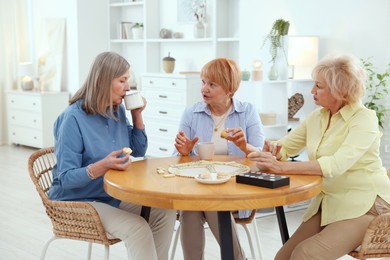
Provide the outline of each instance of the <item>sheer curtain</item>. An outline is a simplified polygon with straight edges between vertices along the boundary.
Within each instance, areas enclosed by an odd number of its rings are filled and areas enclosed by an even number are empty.
[[[28,8],[31,6],[31,0],[0,0],[0,83],[0,145],[5,144],[7,139],[6,135],[7,131],[5,110],[6,112],[5,90],[16,89],[17,87],[17,70],[19,62],[27,61],[31,61],[31,55],[30,51],[32,43],[28,27],[29,13],[31,13]]]

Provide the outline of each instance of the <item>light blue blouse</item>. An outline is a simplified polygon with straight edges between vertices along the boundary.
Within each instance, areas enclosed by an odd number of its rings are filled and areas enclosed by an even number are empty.
[[[147,138],[145,130],[141,130],[134,127],[130,124],[126,116],[124,106],[120,104],[115,114],[119,120],[117,120],[99,115],[89,115],[81,108],[81,101],[78,101],[67,108],[57,119],[54,124],[55,152],[57,163],[53,168],[53,184],[49,192],[49,198],[55,200],[92,201],[97,201],[106,203],[116,207],[119,205],[120,201],[109,196],[103,189],[103,176],[93,180],[88,177],[86,170],[88,165],[104,158],[113,151],[121,149],[124,147],[131,147],[133,151],[132,155],[136,157],[144,156],[147,148]]]
[[[265,139],[263,127],[258,114],[255,108],[251,103],[242,102],[234,98],[233,97],[232,108],[226,120],[226,128],[234,128],[241,127],[245,133],[248,143],[261,150]],[[179,131],[183,131],[191,139],[199,136],[199,142],[211,141],[214,123],[209,108],[206,103],[202,101],[195,104],[185,110],[182,116]],[[241,151],[233,142],[227,142],[228,150],[228,155],[236,155],[245,156],[245,152]],[[239,218],[244,218],[249,216],[252,210],[239,210]],[[179,154],[176,149],[173,154]],[[194,155],[193,151],[189,154]]]
[[[243,102],[233,98],[232,109],[226,119],[226,128],[234,128],[241,127],[246,135],[247,142],[257,148],[262,149],[265,139],[263,127],[260,121],[259,115],[254,107],[251,103]],[[179,131],[183,131],[191,139],[197,136],[199,137],[199,142],[211,141],[213,131],[213,121],[210,110],[205,102],[201,101],[188,108],[186,108],[182,116],[179,128]],[[245,153],[240,150],[233,142],[228,142],[228,155],[236,155],[245,156]],[[190,155],[194,155],[192,151]],[[174,154],[177,154],[176,149]]]

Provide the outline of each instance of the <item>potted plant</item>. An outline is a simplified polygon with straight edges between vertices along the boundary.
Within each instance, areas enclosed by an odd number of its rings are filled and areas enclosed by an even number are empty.
[[[386,104],[385,99],[389,92],[390,78],[390,62],[388,65],[387,69],[382,73],[375,72],[373,64],[370,62],[370,58],[367,59],[361,59],[364,67],[367,73],[367,81],[366,85],[367,93],[366,98],[364,104],[366,107],[375,111],[377,116],[378,120],[379,127],[383,129],[385,121],[386,114],[390,111],[389,107],[384,104]]]
[[[143,37],[143,23],[138,23],[138,22],[134,24],[132,28],[133,39],[142,39]]]
[[[263,48],[265,44],[269,41],[270,43],[270,49],[271,58],[270,62],[275,63],[276,60],[278,55],[278,49],[282,49],[285,56],[286,57],[284,46],[283,36],[287,36],[289,29],[289,21],[287,21],[283,19],[277,19],[273,24],[271,29],[270,31],[267,35],[264,40],[261,48]]]

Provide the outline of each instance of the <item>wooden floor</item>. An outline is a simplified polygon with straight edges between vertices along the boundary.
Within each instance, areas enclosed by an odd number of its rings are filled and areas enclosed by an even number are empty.
[[[0,245],[0,260],[38,259],[44,244],[52,235],[50,222],[45,213],[44,208],[27,172],[27,159],[35,149],[21,146],[6,145],[0,147]],[[260,234],[261,243],[263,248],[263,260],[273,259],[274,255],[280,246],[281,242],[275,215],[257,218],[257,223]],[[87,243],[83,242],[66,240],[56,240],[50,245],[45,259],[66,260],[86,259],[87,251]],[[219,259],[219,248],[210,231],[206,229],[206,241],[205,260],[211,260]],[[290,234],[296,229],[301,220],[303,209],[286,213],[287,222]],[[127,259],[123,243],[118,243],[110,248],[110,260]],[[250,255],[249,246],[243,229],[239,226],[240,240],[249,259]],[[103,246],[94,244],[92,259],[103,259]],[[183,259],[181,247],[179,242],[176,252],[175,259]],[[353,259],[348,256],[343,256],[342,260]]]

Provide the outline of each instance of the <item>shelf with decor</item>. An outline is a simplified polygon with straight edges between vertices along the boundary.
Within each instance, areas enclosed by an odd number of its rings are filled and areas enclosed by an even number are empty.
[[[239,62],[239,1],[229,0],[212,0],[206,1],[206,32],[203,38],[194,38],[193,31],[195,20],[190,10],[186,21],[180,21],[176,9],[171,7],[173,3],[178,8],[191,8],[191,2],[167,0],[147,0],[131,2],[125,2],[117,0],[109,0],[110,49],[124,56],[131,64],[133,70],[139,79],[143,73],[163,73],[162,60],[169,53],[176,59],[175,72],[192,71],[200,71],[201,67],[210,60],[217,57],[229,57]],[[123,29],[118,32],[119,24],[128,23],[130,29],[132,24],[143,23],[143,34],[141,39],[134,39],[130,31],[126,32],[126,38],[124,39]],[[162,29],[169,30],[172,35],[166,39],[161,36]],[[195,50],[203,55],[194,55],[190,50]],[[173,37],[182,34],[180,38]]]
[[[287,134],[288,122],[288,106],[287,102],[288,98],[288,94],[287,81],[283,80],[276,81],[242,81],[238,90],[235,95],[238,99],[251,103],[255,105],[260,116],[261,113],[271,113],[276,115],[275,121],[271,124],[267,125],[263,123],[266,138],[274,140],[282,137]]]
[[[260,116],[261,113],[270,114],[268,113],[275,114],[276,117],[270,125],[265,120],[263,123],[266,138],[273,139],[279,139],[287,134],[289,129],[299,123],[299,120],[292,126],[292,122],[288,119],[288,99],[295,93],[302,93],[305,100],[305,102],[301,109],[299,109],[297,115],[298,119],[304,118],[311,111],[316,108],[310,92],[313,81],[311,80],[276,80],[274,81],[242,81],[238,90],[235,95],[239,99],[251,103],[255,105]]]

